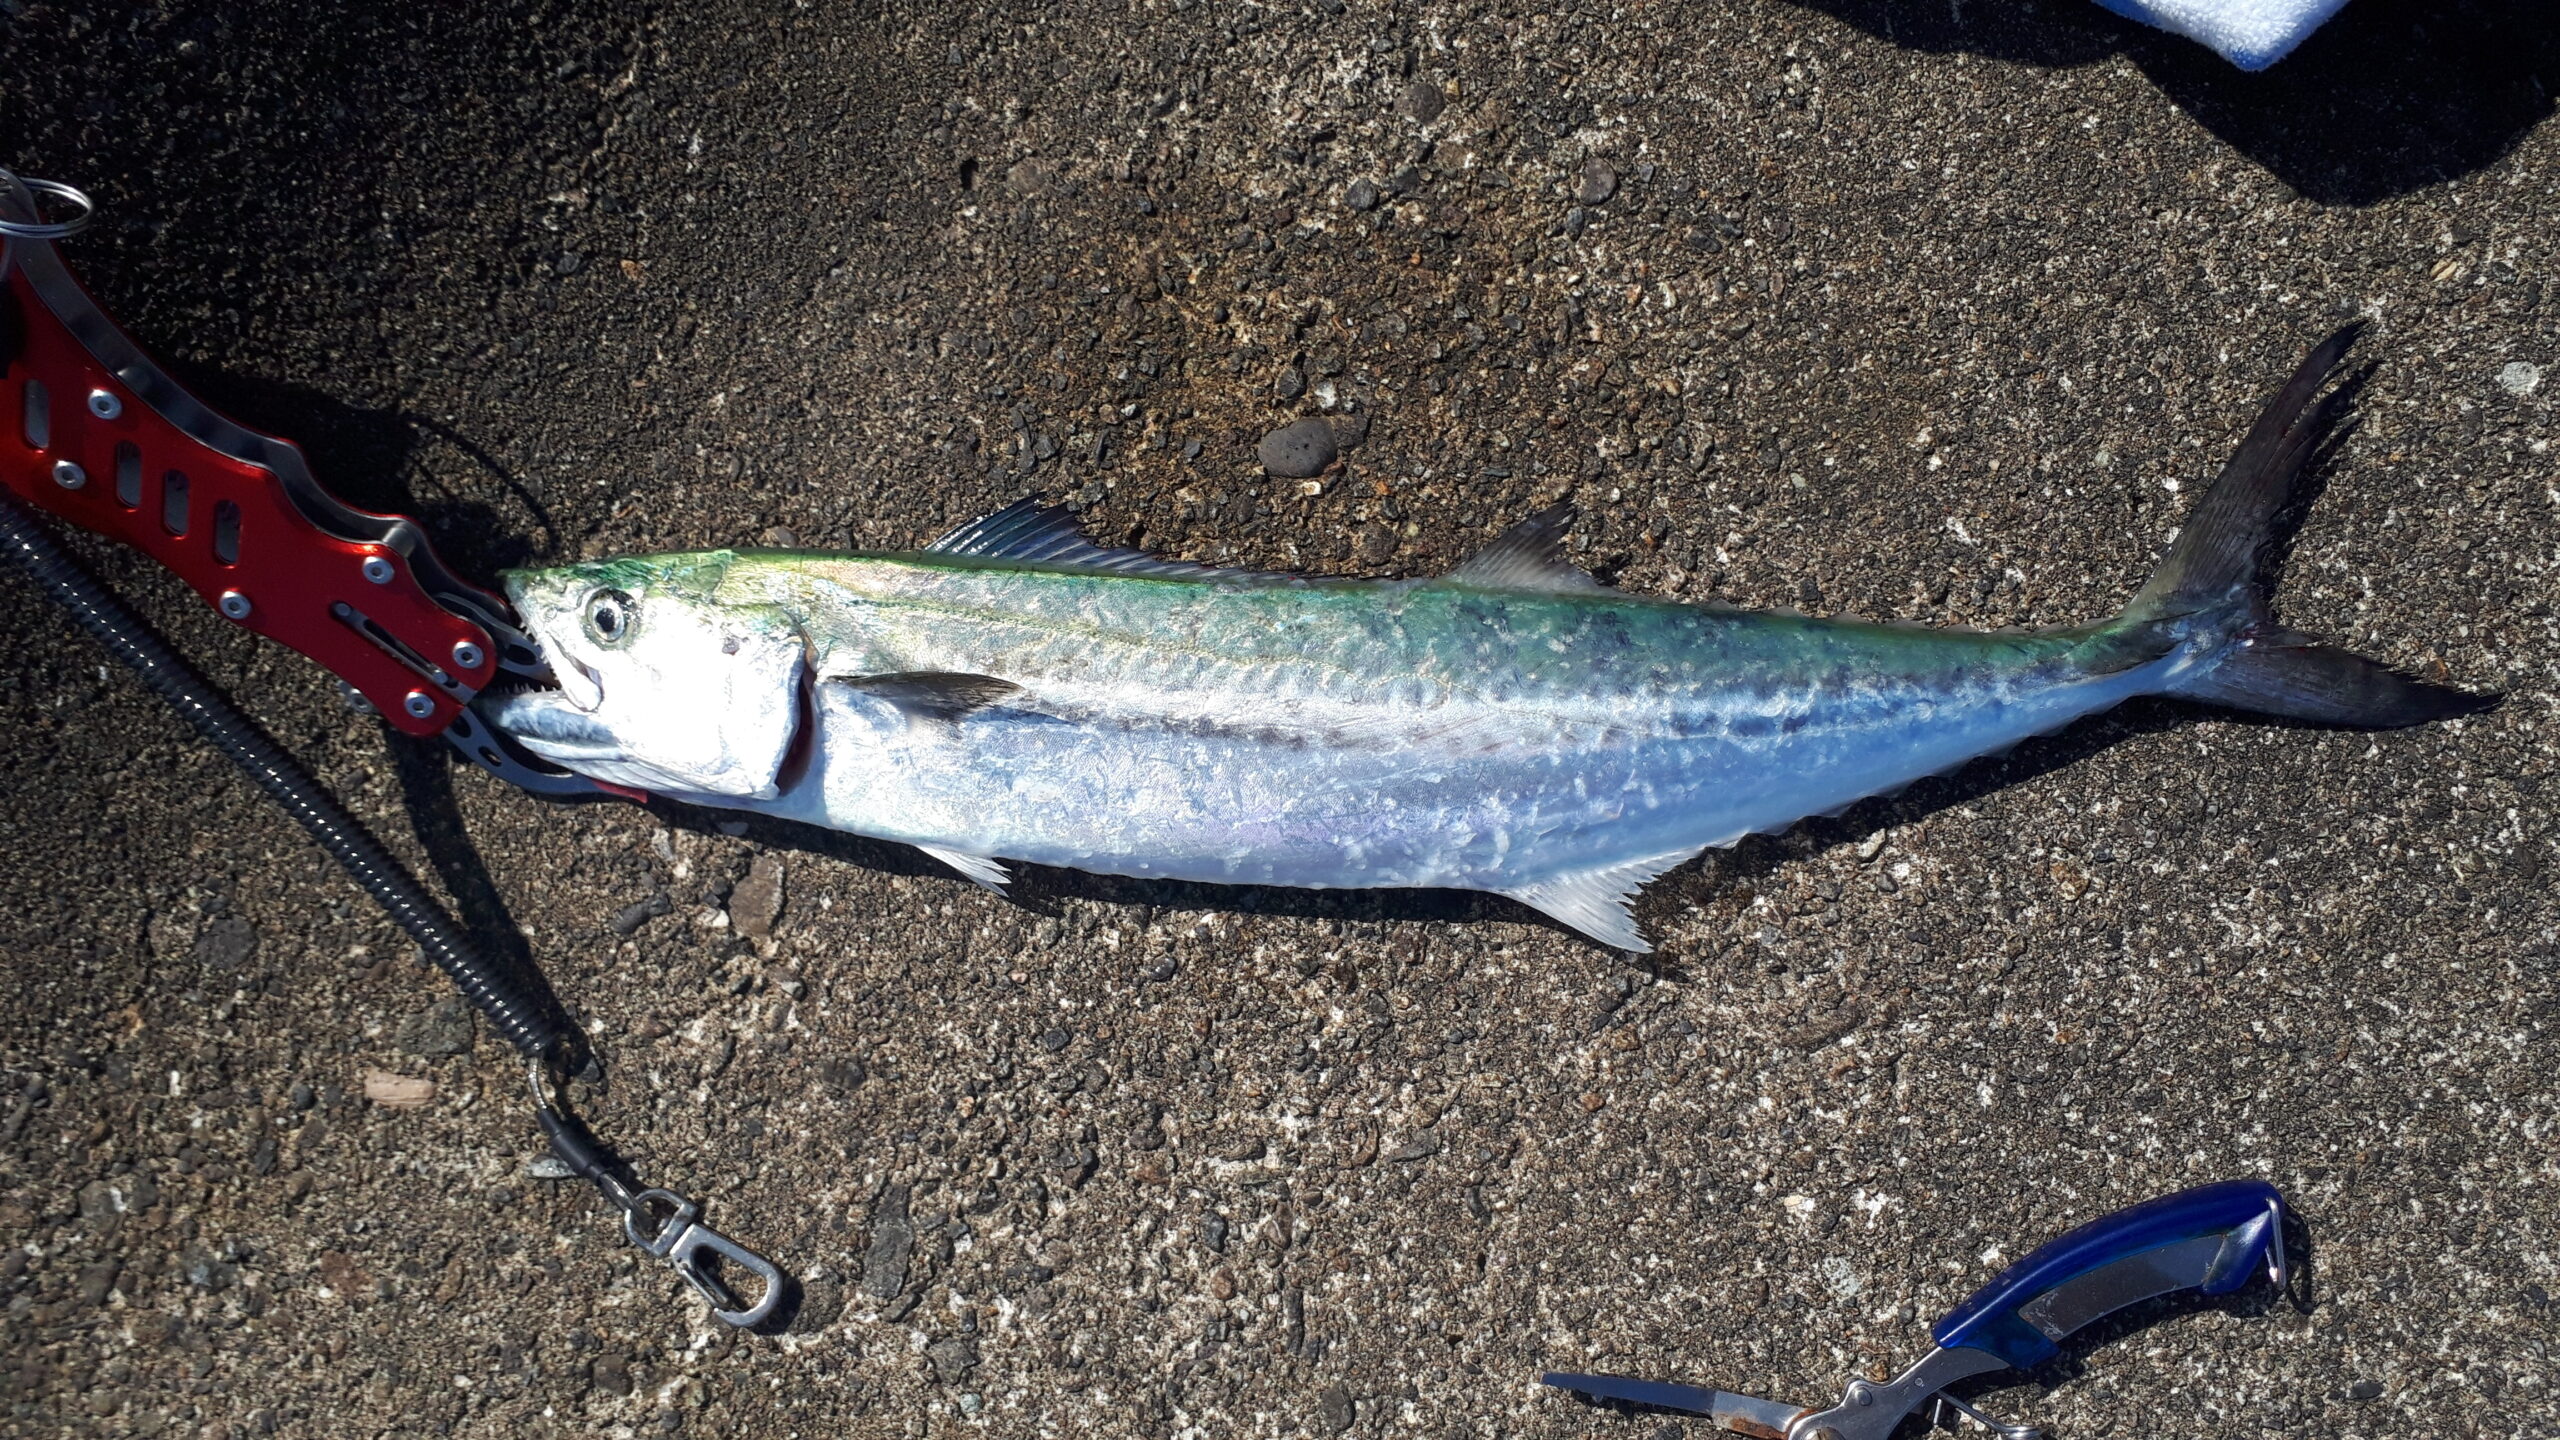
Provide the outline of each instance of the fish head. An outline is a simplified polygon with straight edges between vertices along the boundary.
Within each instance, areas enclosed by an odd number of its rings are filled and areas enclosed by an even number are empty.
[[[506,591],[552,671],[557,688],[519,692],[491,706],[490,723],[540,757],[594,779],[655,791],[716,797],[773,798],[800,728],[807,645],[792,617],[768,603],[723,602],[720,582],[733,555],[711,554],[636,557],[506,573]]]

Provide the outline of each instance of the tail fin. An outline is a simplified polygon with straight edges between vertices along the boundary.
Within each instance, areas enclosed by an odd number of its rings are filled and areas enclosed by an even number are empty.
[[[2323,724],[2394,729],[2477,710],[2496,699],[2430,684],[2274,623],[2262,575],[2276,522],[2286,508],[2306,463],[2329,428],[2336,394],[2317,400],[2363,327],[2360,321],[2345,326],[2315,347],[2271,401],[2183,526],[2171,550],[2123,615],[2124,624],[2166,636],[2196,626],[2228,636],[2221,653],[2171,685],[2169,693],[2184,698]]]

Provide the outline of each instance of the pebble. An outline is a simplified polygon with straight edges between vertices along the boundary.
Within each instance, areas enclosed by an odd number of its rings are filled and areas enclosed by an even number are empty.
[[[902,1185],[886,1188],[873,1212],[871,1241],[863,1260],[863,1289],[876,1299],[889,1300],[903,1292],[915,1241],[914,1229],[908,1215],[910,1190]]]
[[[378,1069],[366,1069],[362,1074],[363,1091],[367,1099],[385,1108],[406,1110],[422,1108],[431,1103],[437,1090],[433,1078],[403,1076]]]
[[[574,275],[584,268],[585,258],[581,252],[567,251],[559,255],[554,263],[554,269],[557,274],[564,277]]]
[[[1326,1387],[1320,1394],[1318,1400],[1319,1429],[1326,1434],[1340,1434],[1350,1429],[1356,1417],[1356,1408],[1352,1398],[1345,1387],[1337,1383]]]
[[[1427,125],[1439,118],[1445,109],[1446,98],[1440,87],[1432,81],[1418,79],[1406,88],[1398,102],[1399,113],[1419,124]]]
[[[1602,160],[1594,159],[1586,162],[1582,168],[1574,195],[1576,200],[1585,205],[1595,205],[1607,201],[1616,191],[1619,181],[1615,168]]]
[[[2540,384],[2541,376],[2539,368],[2530,362],[2515,361],[2507,364],[2498,372],[2497,381],[2501,389],[2514,396],[2523,397],[2532,393]]]
[[[235,969],[244,966],[255,953],[259,937],[253,925],[242,916],[227,913],[211,920],[195,938],[191,954],[197,962],[216,969]]]
[[[1302,371],[1294,365],[1281,371],[1275,382],[1275,392],[1282,401],[1295,400],[1306,391],[1306,380]]]
[[[562,1181],[575,1178],[576,1173],[570,1165],[555,1154],[546,1152],[530,1159],[524,1168],[528,1178],[543,1181]]]
[[[825,1329],[841,1316],[846,1305],[842,1285],[832,1277],[820,1276],[804,1282],[799,1309],[791,1328],[796,1333],[806,1334]]]
[[[945,1384],[956,1383],[980,1362],[975,1342],[963,1337],[951,1337],[928,1344],[925,1353],[938,1378]]]
[[[782,857],[768,852],[756,856],[747,875],[732,889],[728,903],[732,926],[742,935],[759,940],[770,937],[784,904],[786,871]]]
[[[103,1306],[115,1288],[119,1273],[119,1266],[111,1260],[81,1266],[75,1290],[82,1305],[92,1308]]]
[[[1381,199],[1381,190],[1376,183],[1364,177],[1353,180],[1343,193],[1343,203],[1355,212],[1367,212],[1376,208]]]
[[[1308,418],[1281,427],[1265,435],[1257,446],[1257,457],[1268,474],[1282,478],[1311,478],[1322,473],[1338,456],[1338,443],[1330,425],[1322,419]]]
[[[616,934],[627,937],[635,933],[649,919],[669,913],[672,908],[672,899],[662,890],[619,911],[611,919],[609,924]]]
[[[465,1053],[470,1050],[474,1037],[474,1016],[467,1004],[458,998],[449,998],[402,1020],[394,1033],[395,1044],[405,1052],[425,1059],[437,1059]]]

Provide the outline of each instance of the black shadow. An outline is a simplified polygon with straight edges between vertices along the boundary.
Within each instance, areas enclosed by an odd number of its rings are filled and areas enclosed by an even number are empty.
[[[2326,204],[2366,205],[2475,172],[2502,157],[2552,110],[2560,79],[2560,27],[2547,0],[2354,0],[2284,60],[2258,74],[2243,73],[2200,44],[2114,15],[2090,0],[2050,0],[2024,5],[1978,0],[1794,0],[1899,45],[1927,52],[1968,52],[1999,60],[2050,67],[2083,67],[2120,53],[2141,69],[2182,111],[2307,198]]]

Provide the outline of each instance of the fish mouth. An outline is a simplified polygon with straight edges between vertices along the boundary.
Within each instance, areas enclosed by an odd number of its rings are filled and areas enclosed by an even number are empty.
[[[603,697],[603,684],[601,674],[574,656],[566,656],[569,668],[565,669],[555,663],[551,668],[560,692],[569,704],[581,711],[592,713],[600,707]]]
[[[483,699],[486,721],[503,734],[545,760],[575,768],[581,763],[617,762],[626,759],[621,741],[605,726],[594,720],[591,707],[580,707],[564,689],[535,686]]]

